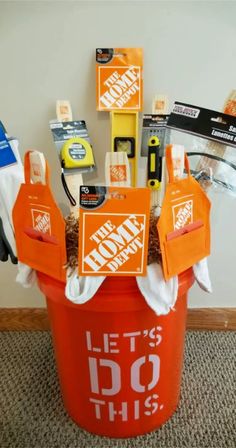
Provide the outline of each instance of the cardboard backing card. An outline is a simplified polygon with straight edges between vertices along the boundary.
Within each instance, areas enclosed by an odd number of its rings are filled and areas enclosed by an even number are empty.
[[[141,111],[143,103],[143,82],[142,78],[143,60],[143,52],[141,48],[96,48],[96,84],[97,102],[96,106],[98,111],[109,111],[119,109]]]
[[[198,106],[175,102],[173,109],[168,120],[167,127],[170,128],[170,143],[179,143],[185,146],[188,150],[187,154],[190,161],[191,172],[201,183],[206,191],[222,192],[236,197],[236,117],[219,112],[203,108]],[[227,102],[224,110],[234,112],[234,99]]]
[[[71,174],[93,172],[95,169],[95,161],[92,147],[85,120],[79,120],[68,122],[60,122],[53,120],[50,123],[50,127],[58,156],[62,164],[63,161],[63,170],[65,175],[70,175]]]
[[[149,231],[150,193],[149,189],[145,188],[81,186],[80,191],[80,214],[79,237],[79,275],[132,276],[142,276],[146,274],[147,255]]]
[[[169,115],[164,115],[145,114],[143,117],[142,138],[141,141],[141,157],[148,157],[148,143],[151,137],[157,137],[160,141],[160,155],[163,156],[164,152],[165,146],[170,143],[169,135],[170,131],[166,127]]]

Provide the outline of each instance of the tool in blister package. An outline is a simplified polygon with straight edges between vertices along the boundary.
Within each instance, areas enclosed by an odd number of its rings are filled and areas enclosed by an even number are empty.
[[[61,164],[61,178],[63,187],[70,202],[70,208],[72,213],[77,217],[79,212],[79,186],[84,184],[82,174],[94,171],[95,167],[95,161],[92,148],[85,121],[84,120],[64,122],[59,122],[52,119],[50,126],[60,162]]]
[[[149,148],[148,155],[148,162],[147,167],[148,165],[147,174],[147,185],[150,189],[154,191],[158,190],[161,186],[162,168],[161,157],[159,152],[160,148],[160,142],[158,138],[156,137],[151,137],[149,141],[148,150]]]
[[[141,146],[141,157],[148,157],[148,144],[151,137],[158,137],[160,144],[160,154],[164,157],[164,149],[166,145],[170,143],[169,138],[170,130],[166,127],[168,120],[169,115],[160,115],[144,114],[143,117],[142,131]]]
[[[205,180],[204,184],[206,191],[210,186],[213,180],[214,182],[214,177],[206,174],[206,170],[212,172],[216,173],[220,167],[220,163],[224,158],[225,152],[227,151],[227,147],[218,142],[214,141],[208,141],[205,150],[206,155],[202,154],[200,159],[196,168],[196,172],[203,171],[205,174]],[[231,115],[236,117],[236,90],[232,90],[227,98],[223,107],[223,113]],[[224,186],[225,182],[222,182],[222,186]],[[204,173],[202,177],[204,179]],[[213,155],[214,157],[210,157]]]
[[[161,187],[162,171],[162,159],[160,155],[160,140],[155,136],[149,139],[148,146],[147,174],[147,185],[151,192],[151,207],[157,207],[158,203],[158,192]]]
[[[76,216],[78,216],[79,210],[79,191],[80,185],[83,185],[83,179],[81,171],[73,171],[73,169],[79,168],[80,170],[84,168],[92,167],[95,165],[92,148],[89,142],[83,138],[79,137],[72,137],[66,141],[63,145],[61,149],[61,155],[60,153],[62,172],[61,177],[63,186],[71,205],[71,212]],[[66,175],[64,174],[66,171]]]
[[[169,118],[167,126],[171,129],[171,133],[170,137],[173,142],[179,141],[180,135],[182,141],[186,142],[186,146],[190,149],[187,154],[191,159],[191,172],[194,176],[199,181],[206,191],[211,187],[216,191],[222,191],[228,194],[235,196],[236,192],[236,178],[235,174],[236,166],[236,117],[216,111],[210,110],[197,106],[176,102]]]

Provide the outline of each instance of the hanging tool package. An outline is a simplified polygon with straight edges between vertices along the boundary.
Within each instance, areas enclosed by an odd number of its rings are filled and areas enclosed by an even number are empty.
[[[170,142],[183,141],[190,161],[191,173],[202,185],[207,190],[216,192],[220,191],[232,195],[236,197],[236,117],[222,113],[183,103],[175,102],[173,110],[168,121],[167,126],[170,130]]]
[[[83,120],[67,122],[69,121],[60,122],[54,120],[50,122],[50,129],[51,129],[54,141],[61,165],[62,173],[61,179],[66,194],[72,206],[77,205],[76,195],[71,193],[67,180],[71,174],[75,175],[94,171],[95,167],[95,161],[92,148],[85,121]]]

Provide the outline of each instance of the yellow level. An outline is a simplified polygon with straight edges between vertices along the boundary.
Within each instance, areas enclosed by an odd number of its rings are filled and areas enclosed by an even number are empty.
[[[129,160],[131,173],[131,186],[136,188],[137,180],[137,170],[138,156],[137,152],[138,144],[138,112],[135,111],[117,110],[111,112],[111,150],[117,152],[126,152]]]

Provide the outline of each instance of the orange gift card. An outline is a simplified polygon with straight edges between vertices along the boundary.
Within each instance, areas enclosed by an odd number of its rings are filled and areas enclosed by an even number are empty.
[[[110,48],[106,49],[102,48],[96,48],[96,80],[97,102],[97,110],[102,111],[109,111],[118,109],[140,111],[142,110],[143,96],[143,82],[142,78],[143,60],[143,52],[141,48]]]
[[[80,214],[79,237],[79,275],[101,275],[112,276],[116,275],[127,276],[142,276],[146,274],[147,255],[149,232],[150,190],[146,188],[110,187],[80,186]]]

